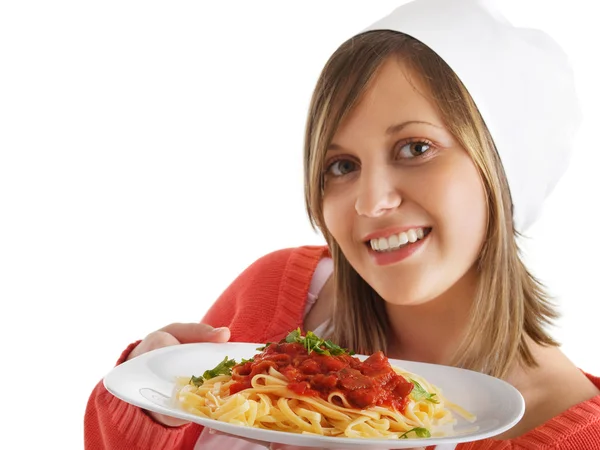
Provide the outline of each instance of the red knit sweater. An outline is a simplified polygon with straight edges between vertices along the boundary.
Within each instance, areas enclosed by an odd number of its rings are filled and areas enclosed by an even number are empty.
[[[231,341],[258,342],[277,341],[302,324],[305,304],[310,283],[317,263],[328,250],[323,247],[302,247],[277,251],[261,258],[244,271],[225,291],[210,309],[202,321],[215,327],[228,326],[231,330]],[[155,422],[141,410],[112,396],[100,382],[93,391],[88,402],[84,420],[85,449],[123,450],[128,449],[178,450],[193,449],[203,427],[194,423],[177,428],[169,428]],[[571,408],[537,428],[516,439],[501,441],[488,439],[458,446],[456,450],[509,450],[516,449],[545,450],[600,450],[600,395]],[[116,364],[122,363],[138,342],[130,345],[123,353]],[[600,378],[589,377],[600,389]]]

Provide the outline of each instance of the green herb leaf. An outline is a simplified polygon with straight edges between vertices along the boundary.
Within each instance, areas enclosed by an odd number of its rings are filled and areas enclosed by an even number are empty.
[[[256,350],[260,351],[264,351],[266,348],[272,344],[273,344],[272,342],[268,342],[263,346],[256,349]]]
[[[344,349],[328,340],[323,340],[311,331],[307,331],[306,336],[302,336],[300,328],[298,328],[287,335],[285,339],[280,342],[282,342],[302,344],[308,353],[314,352],[320,354],[328,356],[334,355],[337,356],[347,354],[354,355],[354,352]]]
[[[301,337],[301,332],[300,328],[297,329],[289,333],[285,340],[288,343],[292,343],[297,342],[297,339]]]
[[[203,382],[204,384],[204,379],[201,377],[192,376],[189,382],[189,384],[192,384],[198,387],[202,386]]]
[[[407,431],[398,437],[401,439],[407,439],[409,433],[413,432],[415,433],[417,437],[423,438],[427,438],[431,437],[430,431],[425,428],[421,427],[416,427]]]
[[[427,392],[416,380],[410,379],[414,386],[414,387],[410,394],[414,401],[419,401],[423,400],[428,401],[432,403],[438,404],[440,402],[435,398],[436,394],[434,393],[432,394]]]
[[[332,355],[336,356],[341,355],[347,353],[351,355],[355,354],[354,353],[353,351],[349,351],[335,344],[328,340],[326,340],[322,343],[324,343],[325,347],[329,350]]]
[[[254,358],[246,359],[242,358],[241,363],[239,364],[244,364],[250,362],[254,362]]]
[[[223,361],[222,361],[214,368],[210,370],[205,371],[202,377],[206,380],[216,377],[220,375],[231,375],[231,368],[237,364],[235,360],[230,359],[226,356]]]
[[[206,370],[201,377],[192,376],[189,383],[199,387],[207,380],[216,377],[220,375],[231,375],[232,371],[231,368],[237,364],[234,359],[230,359],[226,356],[216,367],[210,370]]]

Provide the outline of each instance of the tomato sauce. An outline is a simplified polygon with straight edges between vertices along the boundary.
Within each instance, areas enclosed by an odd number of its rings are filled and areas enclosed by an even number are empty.
[[[288,378],[288,388],[299,395],[319,397],[326,400],[332,392],[342,393],[353,407],[361,409],[377,406],[391,407],[402,413],[408,402],[408,396],[413,388],[413,384],[393,371],[387,358],[380,350],[362,362],[358,358],[348,355],[330,356],[319,354],[313,351],[309,354],[301,343],[275,343],[270,345],[261,353],[255,356],[253,360],[235,366],[232,371],[232,376],[235,382],[230,389],[231,394],[251,387],[251,379],[258,374],[267,374],[271,366]]]

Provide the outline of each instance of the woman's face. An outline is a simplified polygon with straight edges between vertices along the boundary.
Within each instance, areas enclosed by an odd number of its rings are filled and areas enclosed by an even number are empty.
[[[487,209],[483,184],[472,159],[446,128],[436,107],[413,87],[425,92],[417,77],[408,78],[409,72],[395,59],[391,58],[383,64],[373,83],[361,101],[336,132],[325,158],[325,186],[323,204],[325,225],[354,269],[389,303],[399,305],[417,305],[436,298],[467,276],[475,276],[475,263],[483,243],[487,221]]]

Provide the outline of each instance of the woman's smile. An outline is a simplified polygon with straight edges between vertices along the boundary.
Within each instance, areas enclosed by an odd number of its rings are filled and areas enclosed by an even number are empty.
[[[432,230],[432,227],[411,227],[399,232],[390,230],[373,233],[365,242],[368,252],[373,261],[378,265],[387,265],[399,262],[411,256],[424,247],[426,241]]]

